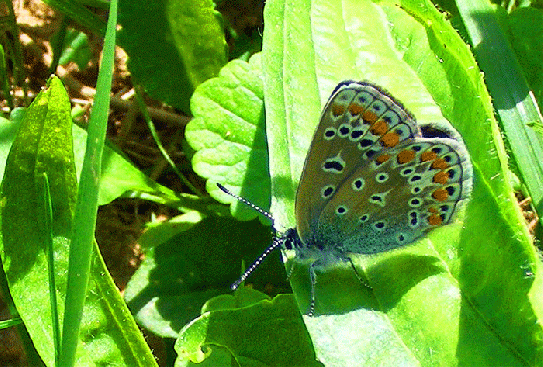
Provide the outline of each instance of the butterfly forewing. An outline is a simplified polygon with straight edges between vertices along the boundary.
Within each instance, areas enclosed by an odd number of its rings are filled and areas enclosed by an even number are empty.
[[[338,229],[334,217],[332,222],[323,221],[323,210],[331,202],[336,204],[336,194],[339,189],[350,185],[356,188],[364,182],[356,181],[347,183],[348,180],[356,180],[354,172],[362,170],[385,150],[393,148],[405,141],[410,141],[421,134],[412,116],[396,101],[373,84],[347,81],[339,84],[331,96],[324,109],[307,156],[297,193],[296,206],[297,229],[301,239],[306,244],[316,237],[330,246],[336,246],[344,237],[346,232]]]

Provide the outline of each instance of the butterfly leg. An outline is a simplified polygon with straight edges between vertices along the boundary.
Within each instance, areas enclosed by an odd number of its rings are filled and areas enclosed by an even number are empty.
[[[291,277],[294,272],[295,267],[293,263],[288,270],[287,273],[287,280],[290,280]]]
[[[374,288],[368,283],[366,275],[362,276],[358,271],[354,265],[351,258],[349,257],[347,257],[347,258],[359,281],[367,288],[371,290]]]
[[[308,316],[312,317],[314,316],[315,306],[315,288],[317,280],[316,278],[317,278],[316,274],[315,267],[319,265],[317,260],[309,266],[310,279],[311,285],[311,295],[310,306],[308,314]]]

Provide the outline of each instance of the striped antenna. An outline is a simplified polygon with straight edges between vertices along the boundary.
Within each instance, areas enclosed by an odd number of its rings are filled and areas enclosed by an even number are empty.
[[[222,191],[231,196],[255,210],[269,219],[272,223],[272,227],[274,238],[272,243],[244,272],[239,279],[232,284],[231,287],[232,290],[236,290],[239,286],[264,260],[267,256],[277,248],[283,244],[285,238],[276,238],[276,230],[274,226],[274,220],[270,213],[266,211],[254,204],[248,201],[248,200],[233,193],[222,185],[218,183],[217,185]]]
[[[271,220],[272,224],[272,228],[274,229],[274,233],[275,233],[274,222],[274,220],[270,213],[264,210],[258,206],[252,203],[246,199],[237,195],[233,193],[221,184],[217,183],[217,186],[225,193],[233,197],[239,201],[247,205],[253,209],[266,217]]]
[[[283,239],[275,237],[271,245],[260,255],[258,259],[254,261],[252,265],[248,268],[245,271],[238,280],[233,283],[230,288],[235,291],[243,281],[244,282],[247,277],[256,269],[269,254],[283,243]]]

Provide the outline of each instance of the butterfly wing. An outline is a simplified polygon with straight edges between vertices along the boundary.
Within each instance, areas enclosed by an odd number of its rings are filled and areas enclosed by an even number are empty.
[[[348,252],[369,253],[384,251],[410,243],[436,226],[449,223],[459,203],[468,195],[471,188],[471,166],[462,143],[454,139],[440,138],[423,138],[414,118],[397,101],[377,87],[369,83],[346,81],[337,86],[324,109],[306,160],[296,199],[297,229],[301,240],[306,246],[329,247]]]
[[[319,220],[319,236],[324,236],[331,230],[341,233],[341,251],[369,254],[385,251],[412,243],[430,230],[450,223],[459,206],[467,199],[471,190],[471,166],[463,152],[463,145],[452,139],[434,139],[418,138],[387,150],[377,157],[368,161],[368,165],[357,169],[347,180],[322,210]],[[364,180],[364,186],[358,186],[353,183]],[[325,228],[324,223],[332,223],[333,228]],[[380,159],[383,155],[387,157]]]

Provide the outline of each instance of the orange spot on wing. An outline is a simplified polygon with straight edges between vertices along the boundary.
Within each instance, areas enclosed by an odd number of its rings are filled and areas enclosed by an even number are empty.
[[[332,107],[332,115],[335,117],[337,117],[345,113],[345,107],[339,104],[334,104]]]
[[[370,132],[375,135],[380,135],[380,136],[386,133],[388,129],[388,127],[387,123],[381,120],[378,121],[371,125]]]
[[[448,181],[449,177],[448,173],[444,172],[445,171],[440,171],[434,175],[433,180],[434,183],[444,184]]]
[[[381,141],[382,145],[386,147],[392,147],[396,146],[399,142],[399,135],[393,131],[382,136]]]
[[[442,219],[439,215],[435,214],[433,214],[428,217],[428,223],[435,226],[443,224],[442,223]]]
[[[359,115],[363,113],[365,109],[363,106],[353,103],[349,105],[349,111],[351,114],[351,115],[355,116]]]
[[[372,124],[378,119],[377,115],[371,111],[369,110],[365,110],[362,116],[363,119],[365,123]]]
[[[449,196],[448,191],[444,189],[436,189],[432,194],[432,196],[435,200],[440,201],[445,201]]]
[[[381,164],[389,160],[390,159],[390,155],[388,154],[384,154],[376,158],[376,162],[380,164]]]
[[[403,150],[405,151],[401,151],[397,156],[397,160],[398,164],[404,164],[410,162],[414,159],[415,155],[415,152],[412,150]]]
[[[438,158],[436,159],[435,159],[431,166],[432,169],[444,169],[449,167],[448,163],[444,160],[442,158]]]
[[[436,157],[437,159],[437,154],[434,152],[430,151],[426,151],[421,154],[421,161],[426,162],[434,160]]]

